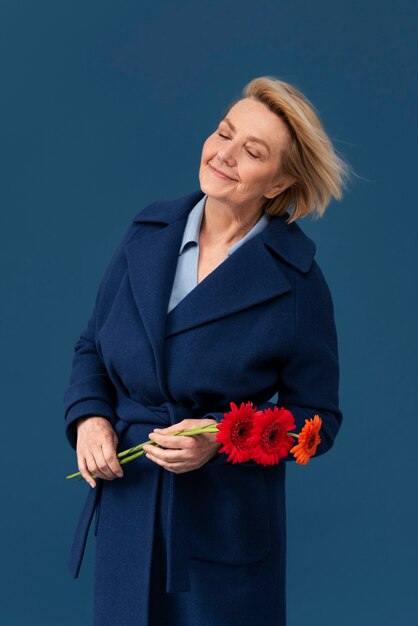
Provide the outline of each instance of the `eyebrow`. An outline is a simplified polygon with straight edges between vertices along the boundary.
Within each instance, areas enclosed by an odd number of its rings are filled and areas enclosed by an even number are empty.
[[[265,146],[269,153],[270,155],[271,151],[269,145],[263,140],[259,138],[253,136],[249,136],[247,139],[251,141],[259,143]],[[221,122],[224,121],[228,124],[233,132],[237,132],[235,127],[230,120],[226,117],[225,117],[221,119]]]

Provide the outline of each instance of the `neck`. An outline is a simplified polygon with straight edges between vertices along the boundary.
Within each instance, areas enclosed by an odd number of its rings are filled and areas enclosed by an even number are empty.
[[[209,245],[219,245],[230,246],[237,242],[249,232],[259,220],[263,213],[263,207],[259,207],[254,210],[254,207],[243,208],[243,207],[232,206],[225,202],[208,196],[205,203],[204,213],[201,226],[201,234]]]

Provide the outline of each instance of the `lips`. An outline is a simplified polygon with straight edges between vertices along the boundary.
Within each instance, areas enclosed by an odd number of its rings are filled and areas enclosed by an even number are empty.
[[[224,177],[231,180],[237,180],[233,178],[226,174],[220,170],[211,165],[210,166],[215,172],[223,177]]]

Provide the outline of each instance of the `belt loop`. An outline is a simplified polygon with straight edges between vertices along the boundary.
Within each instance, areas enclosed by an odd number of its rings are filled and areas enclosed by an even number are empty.
[[[102,499],[103,481],[104,480],[100,480],[95,488],[100,491],[97,495],[96,504],[96,515],[94,531],[94,535],[96,536],[97,534],[100,515],[101,503]]]
[[[68,567],[73,578],[77,578],[79,574],[80,569],[85,549],[88,535],[95,509],[99,490],[99,486],[93,489],[89,487],[90,491],[88,495],[79,520],[75,533],[68,561]],[[95,479],[100,481],[103,479]]]

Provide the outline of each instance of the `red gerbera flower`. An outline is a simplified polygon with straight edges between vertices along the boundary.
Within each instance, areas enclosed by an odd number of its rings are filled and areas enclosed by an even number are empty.
[[[230,402],[231,412],[225,412],[222,420],[217,426],[219,432],[216,435],[216,441],[223,443],[223,447],[218,450],[218,453],[224,452],[229,455],[227,461],[234,463],[245,462],[251,459],[252,449],[248,447],[248,442],[252,431],[254,420],[254,415],[262,412],[257,412],[257,407],[253,408],[252,402],[241,403],[239,409],[234,402]]]
[[[294,439],[286,432],[296,428],[294,418],[291,412],[283,407],[275,407],[272,409],[267,407],[254,421],[254,425],[251,440],[249,443],[252,447],[252,459],[258,463],[265,465],[273,465],[278,463],[281,458],[285,458],[294,443]]]

